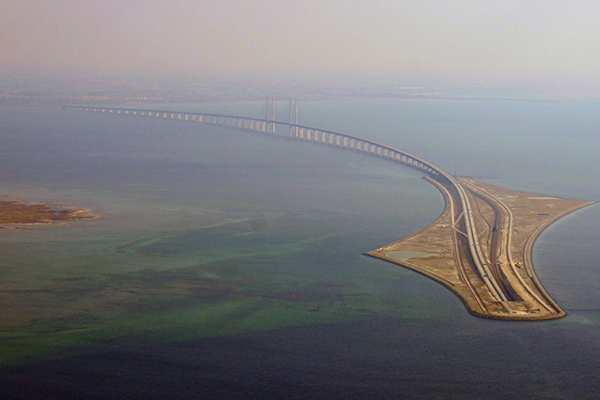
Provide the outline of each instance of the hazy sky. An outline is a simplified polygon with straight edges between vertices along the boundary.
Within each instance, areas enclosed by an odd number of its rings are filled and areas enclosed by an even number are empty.
[[[58,65],[107,69],[201,72],[220,71],[240,73],[319,73],[367,76],[391,76],[409,82],[515,86],[531,84],[552,86],[565,91],[600,90],[600,1],[596,0],[413,0],[53,0],[0,0],[0,64]]]

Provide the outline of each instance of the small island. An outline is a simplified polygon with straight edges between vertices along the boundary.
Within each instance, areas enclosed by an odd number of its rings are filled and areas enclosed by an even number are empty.
[[[0,229],[7,230],[32,229],[32,225],[46,224],[60,225],[75,221],[99,219],[99,216],[92,214],[91,209],[66,207],[66,204],[28,204],[18,201],[0,200]]]

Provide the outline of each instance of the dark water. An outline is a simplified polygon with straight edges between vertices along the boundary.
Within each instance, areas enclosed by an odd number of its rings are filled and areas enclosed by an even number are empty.
[[[473,331],[464,327],[470,321],[461,318],[447,322],[416,319],[382,319],[343,324],[278,330],[246,336],[236,336],[145,348],[121,348],[29,367],[21,370],[9,370],[3,380],[24,391],[21,398],[144,398],[154,399],[167,398],[301,398],[329,399],[462,398],[555,398],[592,399],[598,396],[598,362],[592,341],[599,338],[577,339],[571,332],[547,326],[527,325],[504,327],[489,325]]]
[[[534,247],[534,264],[543,284],[570,316],[550,322],[512,323],[472,318],[450,292],[421,276],[359,255],[363,252],[409,235],[435,219],[442,207],[441,196],[414,171],[373,158],[334,149],[218,128],[181,123],[51,110],[4,110],[0,110],[2,149],[0,171],[3,193],[15,198],[69,201],[98,210],[105,218],[68,227],[52,227],[2,234],[2,279],[4,301],[32,301],[23,311],[47,307],[48,318],[33,313],[26,323],[9,325],[2,337],[3,351],[14,351],[20,363],[0,371],[0,394],[5,398],[148,398],[257,398],[348,399],[417,398],[464,399],[536,398],[596,399],[600,393],[600,294],[598,207],[593,206],[570,215],[545,231]],[[458,174],[474,176],[498,184],[553,195],[600,200],[598,149],[598,102],[554,102],[367,101],[302,104],[302,123],[364,136],[405,149]],[[175,105],[182,109],[261,116],[263,104]],[[40,288],[26,299],[13,293],[28,287]],[[210,288],[199,297],[187,295],[199,284]],[[71,309],[81,320],[63,322]]]

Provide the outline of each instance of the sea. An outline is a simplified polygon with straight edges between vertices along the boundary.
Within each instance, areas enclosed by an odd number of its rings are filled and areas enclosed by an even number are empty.
[[[63,225],[41,225],[23,230],[0,230],[0,399],[588,399],[600,399],[600,206],[592,205],[564,217],[545,230],[533,246],[534,268],[547,291],[569,315],[552,321],[522,322],[497,321],[472,317],[456,296],[432,280],[403,268],[364,256],[365,252],[411,235],[435,220],[444,207],[441,195],[418,171],[373,156],[287,138],[284,129],[273,135],[183,121],[48,108],[0,108],[0,199],[90,209],[102,218]],[[494,184],[547,195],[600,202],[600,100],[545,100],[362,99],[300,102],[300,123],[371,139],[417,155],[455,175],[475,177]],[[193,104],[151,104],[128,107],[266,117],[265,103],[248,101]],[[276,102],[277,118],[287,122],[288,101]]]

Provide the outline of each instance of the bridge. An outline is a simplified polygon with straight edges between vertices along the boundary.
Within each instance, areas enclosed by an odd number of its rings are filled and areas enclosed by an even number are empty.
[[[391,160],[419,170],[430,175],[451,178],[448,174],[440,168],[416,156],[401,150],[371,140],[359,138],[348,134],[290,123],[281,122],[270,119],[263,119],[219,114],[182,112],[120,108],[111,108],[68,106],[63,109],[86,111],[111,114],[118,114],[194,122],[275,135],[276,126],[281,126],[288,131],[290,138],[328,145],[373,155]]]
[[[344,133],[298,124],[297,102],[294,109],[290,102],[290,119],[288,123],[275,120],[274,107],[267,102],[267,119],[218,114],[127,108],[68,106],[63,109],[109,114],[136,116],[207,124],[273,135],[282,130],[291,139],[331,146],[383,158],[424,172],[446,197],[446,209],[451,215],[451,243],[454,253],[455,268],[460,278],[461,291],[457,289],[458,285],[424,269],[420,270],[409,263],[395,260],[377,251],[366,253],[416,270],[445,285],[460,297],[473,315],[490,318],[523,320],[560,318],[566,314],[547,293],[535,275],[531,263],[530,255],[521,261],[525,266],[526,276],[519,269],[519,263],[514,261],[512,255],[516,251],[512,247],[512,211],[497,198],[473,184],[453,176],[434,164],[405,151],[367,139]],[[482,244],[481,220],[486,218],[481,212],[481,199],[494,210],[496,227],[501,227],[490,232],[492,244]],[[532,241],[528,246],[531,252]]]

